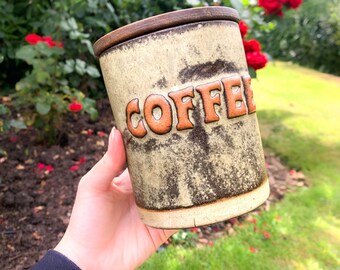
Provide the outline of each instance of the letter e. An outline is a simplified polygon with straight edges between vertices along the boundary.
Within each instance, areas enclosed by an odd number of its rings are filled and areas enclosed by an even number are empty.
[[[228,118],[232,118],[240,116],[247,114],[247,109],[244,103],[241,88],[241,79],[239,75],[234,75],[231,77],[229,77],[221,80],[225,90],[226,103],[227,107],[227,114]]]
[[[245,93],[248,110],[248,114],[250,114],[256,112],[256,104],[253,97],[253,92],[251,86],[251,77],[248,75],[244,76],[242,76],[242,78],[244,86],[244,93]]]

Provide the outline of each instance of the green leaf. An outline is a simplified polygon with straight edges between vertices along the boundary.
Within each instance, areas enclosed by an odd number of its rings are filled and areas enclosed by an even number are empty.
[[[101,76],[99,71],[98,70],[95,66],[88,66],[86,69],[87,74],[91,76],[93,78],[97,78]]]
[[[72,95],[72,94],[68,86],[66,84],[65,86],[61,88],[63,93],[66,95],[68,96],[66,97],[71,97]]]
[[[249,0],[242,0],[242,4],[247,7],[249,6],[250,2]]]
[[[33,59],[36,57],[37,52],[35,48],[31,45],[24,45],[26,46],[22,46],[18,51],[17,50],[15,56],[17,59],[21,59],[25,61],[29,64],[31,64]]]
[[[63,69],[64,73],[67,74],[74,72],[75,68],[75,61],[73,59],[69,59],[67,60],[66,60],[65,64],[63,64],[62,68],[63,66]]]
[[[63,55],[65,52],[64,48],[61,48],[57,46],[55,47],[50,48],[52,49],[53,54],[58,55]]]
[[[4,55],[0,54],[0,65],[2,63],[4,59]]]
[[[90,116],[91,120],[93,121],[97,120],[98,116],[98,111],[93,107],[92,107],[88,109],[87,112]]]
[[[82,43],[86,45],[89,52],[94,56],[94,52],[93,49],[92,44],[89,40],[85,39],[81,40],[81,42]]]
[[[31,87],[30,83],[29,83],[25,80],[24,79],[20,80],[17,84],[16,82],[15,87],[16,91],[21,92],[19,91],[24,91],[30,88]]]
[[[38,83],[42,83],[46,82],[50,77],[50,74],[48,72],[42,71],[43,72],[38,72],[36,76],[37,81]]]
[[[39,42],[35,45],[39,52],[48,57],[52,55],[53,53],[53,49],[48,46],[45,42]]]
[[[27,127],[23,121],[19,120],[11,120],[10,122],[10,126],[15,128],[18,129],[26,129]]]
[[[76,20],[72,17],[68,19],[67,22],[67,23],[70,28],[70,29],[75,30],[79,29],[78,28]]]
[[[90,35],[85,33],[82,33],[77,30],[74,30],[70,32],[70,38],[73,40],[77,40],[77,39],[79,40],[89,38]]]
[[[65,31],[70,31],[71,29],[71,28],[67,21],[63,20],[62,20],[60,24],[61,29]]]
[[[4,120],[4,121],[0,119],[0,132],[7,131],[9,130],[11,126],[10,125],[10,121]]]
[[[289,45],[288,44],[287,40],[286,39],[282,39],[279,44],[281,50],[283,50],[287,49]]]
[[[87,1],[88,3],[88,7],[91,9],[97,9],[98,7],[97,8],[98,1],[94,0],[89,0]]]
[[[35,106],[38,113],[42,115],[46,115],[51,109],[51,105],[49,104],[37,102]]]
[[[106,5],[107,9],[113,14],[115,14],[115,10],[111,3],[107,2]]]
[[[251,77],[252,78],[256,78],[257,76],[256,72],[253,68],[249,67],[248,68],[249,74]]]
[[[80,75],[84,75],[86,71],[86,62],[80,59],[76,59],[75,66],[76,72]]]
[[[81,99],[81,104],[82,102],[85,111],[92,107],[95,107],[96,103],[97,102],[93,99],[89,98],[86,97],[86,98]]]
[[[10,111],[5,105],[1,104],[0,105],[0,115],[3,115],[11,113],[10,112]]]

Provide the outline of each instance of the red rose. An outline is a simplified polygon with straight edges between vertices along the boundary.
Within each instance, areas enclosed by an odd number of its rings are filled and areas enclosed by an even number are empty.
[[[59,48],[63,48],[63,43],[61,42],[56,42],[56,46],[61,47]]]
[[[283,15],[282,10],[282,1],[278,0],[259,0],[258,3],[259,6],[265,9],[265,14],[270,15],[277,15],[281,16]]]
[[[30,34],[26,35],[25,39],[28,43],[32,45],[36,45],[38,42],[42,41],[42,37],[36,34]]]
[[[37,165],[37,169],[44,169],[46,165],[44,163],[40,163]]]
[[[46,171],[50,171],[48,172],[54,171],[54,167],[51,165],[47,165],[46,167]]]
[[[70,169],[71,171],[75,171],[79,169],[79,166],[78,165],[74,165],[70,167]]]
[[[241,31],[241,36],[243,37],[247,34],[248,28],[247,24],[242,20],[239,22],[240,33]]]
[[[81,157],[78,162],[80,163],[78,164],[81,164],[85,162],[86,162],[86,158],[85,157]]]
[[[54,47],[59,46],[57,47],[63,48],[63,44],[60,42],[56,42],[52,40],[51,36],[44,36],[42,37],[36,34],[28,34],[25,38],[25,39],[28,43],[32,45],[36,45],[38,42],[42,42],[46,43],[49,47]]]
[[[248,66],[252,67],[254,70],[261,69],[261,68],[265,67],[266,63],[268,62],[267,57],[263,54],[259,52],[250,52],[246,53],[246,58]]]
[[[42,41],[46,43],[49,47],[55,47],[56,45],[56,44],[52,39],[50,36],[44,36],[43,38],[42,36]]]
[[[75,112],[81,111],[83,107],[84,106],[80,103],[71,103],[70,105],[69,103],[69,107],[70,111]]]
[[[261,51],[261,47],[260,43],[256,40],[254,39],[250,39],[252,40],[242,40],[243,42],[244,49],[246,53],[249,52],[259,52]]]
[[[289,6],[290,8],[295,9],[296,9],[302,4],[303,0],[283,0],[283,3]]]

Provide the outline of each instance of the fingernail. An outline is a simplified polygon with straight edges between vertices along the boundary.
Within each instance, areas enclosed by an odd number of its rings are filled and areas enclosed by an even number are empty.
[[[116,127],[114,126],[111,131],[111,135],[112,139],[114,139]]]

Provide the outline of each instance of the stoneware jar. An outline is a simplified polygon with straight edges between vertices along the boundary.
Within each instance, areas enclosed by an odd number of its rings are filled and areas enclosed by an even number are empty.
[[[94,51],[99,60],[117,127],[123,134],[127,157],[127,161],[140,216],[145,224],[160,228],[184,228],[212,224],[248,212],[263,203],[269,195],[269,189],[263,153],[256,114],[256,108],[238,23],[239,19],[237,11],[224,7],[204,7],[177,11],[152,17],[124,26],[105,35],[94,44]]]

